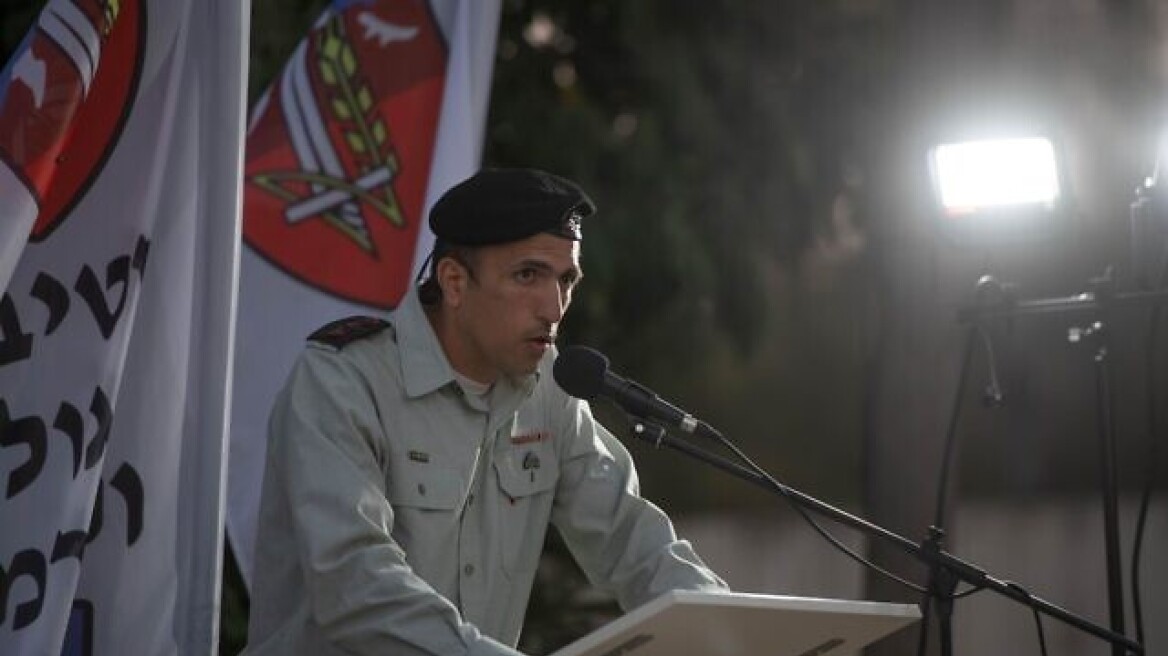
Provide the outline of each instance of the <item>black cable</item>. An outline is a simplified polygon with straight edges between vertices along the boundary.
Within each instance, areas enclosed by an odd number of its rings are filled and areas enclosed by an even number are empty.
[[[1142,492],[1133,541],[1130,576],[1131,580],[1134,621],[1137,642],[1143,645],[1145,639],[1139,573],[1146,522],[1152,489],[1154,485],[1158,455],[1156,395],[1156,333],[1158,329],[1160,307],[1152,309],[1149,328],[1148,349],[1149,356],[1147,373],[1148,419],[1150,447],[1144,488]]]
[[[812,525],[819,534],[854,560],[880,574],[918,593],[928,593],[928,588],[906,580],[861,557],[833,536],[810,516],[806,512],[799,504],[793,502],[786,492],[786,488],[752,460],[731,441],[719,433],[717,436],[722,444],[759,475],[765,478],[774,488],[778,489],[799,513],[803,519]],[[985,590],[984,586],[978,585],[952,595],[948,599],[955,600],[964,598]]]
[[[957,385],[952,402],[944,440],[940,471],[938,479],[937,500],[932,527],[941,535],[944,524],[950,474],[954,456],[957,429],[968,382],[970,365],[978,337],[980,336],[984,342],[990,362],[991,383],[987,389],[987,401],[991,396],[988,391],[992,389],[992,399],[994,404],[1000,403],[1001,397],[991,343],[988,335],[980,324],[974,323],[970,328],[966,340],[959,369]],[[921,633],[918,648],[918,656],[926,654],[929,611],[935,591],[931,589],[925,592],[921,603],[922,609]],[[984,292],[997,283],[988,275],[982,277],[978,283],[979,301]],[[949,600],[959,598],[954,594]]]
[[[1032,608],[1033,615],[1035,620],[1040,649],[1041,656],[1047,656],[1047,650],[1041,614],[1037,610]]]
[[[1047,656],[1047,650],[1044,629],[1039,610],[1032,605],[1030,607],[1035,620],[1038,640],[1042,656]],[[1020,592],[1026,596],[1027,600],[1033,599],[1031,593],[1024,587],[1012,581],[1004,581],[1007,586]]]
[[[1146,475],[1136,522],[1135,534],[1133,540],[1130,576],[1131,580],[1134,621],[1137,643],[1145,645],[1145,639],[1139,574],[1144,536],[1151,496],[1155,484],[1159,455],[1159,443],[1161,435],[1158,413],[1158,386],[1157,382],[1158,336],[1162,306],[1157,305],[1152,308],[1149,322],[1146,375],[1147,411],[1149,450]],[[1162,290],[1168,287],[1168,242],[1167,244],[1156,290]]]
[[[714,432],[719,442],[759,476],[765,479],[816,532],[838,550],[856,562],[876,573],[907,588],[925,596],[925,601],[922,605],[922,625],[920,641],[922,655],[927,638],[927,626],[930,610],[928,602],[934,594],[929,588],[908,580],[868,560],[843,543],[824,528],[799,504],[791,498],[786,488],[730,440],[719,432]],[[949,463],[954,442],[957,423],[968,377],[969,364],[973,349],[979,336],[984,342],[990,362],[991,389],[1000,397],[1000,389],[994,364],[992,346],[988,336],[980,325],[975,325],[969,334],[959,374],[958,389],[955,396],[945,443],[941,479],[941,492],[939,496],[937,524],[943,521],[944,491],[947,486]],[[983,586],[976,586],[970,589],[948,596],[949,601],[966,597],[982,590]],[[990,279],[983,277],[982,283]]]
[[[944,441],[940,472],[938,481],[937,502],[934,514],[933,525],[939,529],[943,528],[944,522],[944,510],[946,505],[948,490],[948,483],[956,439],[956,433],[968,379],[969,366],[980,327],[975,325],[970,328],[965,345],[958,375],[958,381],[952,402]]]
[[[891,580],[920,593],[927,593],[926,588],[901,577],[864,558],[838,540],[812,518],[805,509],[788,496],[786,487],[773,478],[770,474],[757,464],[731,441],[719,433],[717,436],[722,445],[731,451],[743,462],[757,474],[765,479],[774,488],[780,492],[783,496],[805,521],[809,524],[826,540],[846,555],[875,572]]]
[[[986,353],[990,381],[986,389],[985,398],[988,405],[996,406],[1001,404],[1002,396],[991,339],[988,333],[980,323],[974,320],[969,329],[959,370],[957,386],[953,397],[944,441],[933,526],[943,530],[950,475],[956,442],[956,434],[969,376],[969,368],[977,338],[981,337]],[[978,304],[1002,300],[1002,286],[991,276],[987,274],[978,279],[976,290]]]

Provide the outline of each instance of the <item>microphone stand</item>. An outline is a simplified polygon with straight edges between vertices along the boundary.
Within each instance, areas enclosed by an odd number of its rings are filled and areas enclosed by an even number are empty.
[[[974,322],[968,330],[958,375],[958,381],[953,400],[946,432],[941,462],[937,499],[933,522],[928,528],[927,538],[921,547],[933,553],[941,550],[945,534],[944,521],[947,502],[950,470],[953,463],[959,417],[969,377],[969,368],[981,326]],[[922,628],[920,632],[917,654],[922,656],[926,654],[931,608],[936,607],[940,645],[942,656],[950,656],[952,652],[952,632],[953,597],[959,580],[938,566],[932,566],[929,571],[926,595],[922,602]],[[991,276],[985,275],[978,280],[977,296],[979,303],[991,288],[1000,290]]]
[[[1028,607],[1109,642],[1121,653],[1144,655],[1143,646],[1120,633],[1099,626],[1062,608],[1033,595],[1017,584],[995,578],[982,569],[947,552],[940,548],[940,535],[932,535],[920,544],[785,485],[762,472],[750,469],[668,434],[665,428],[653,422],[631,415],[633,421],[632,434],[658,448],[664,446],[674,449],[769,491],[779,494],[802,507],[897,547],[936,571],[930,584],[930,594],[946,596],[936,598],[937,607],[947,613],[951,609],[953,592],[958,582],[965,582],[977,588],[989,589]]]

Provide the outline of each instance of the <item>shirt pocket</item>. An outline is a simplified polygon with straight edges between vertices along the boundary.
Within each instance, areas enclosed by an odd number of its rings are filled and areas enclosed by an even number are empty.
[[[420,463],[408,461],[393,464],[387,477],[387,498],[394,512],[393,537],[406,552],[417,558],[449,540],[451,535],[457,528],[457,511],[465,488],[463,478],[458,470],[429,463]]]
[[[497,454],[493,463],[501,495],[501,540],[503,569],[511,578],[520,573],[533,573],[538,563],[550,515],[555,487],[559,479],[559,465],[554,449],[545,442],[521,446],[513,446]]]
[[[458,470],[425,463],[411,462],[402,466],[393,468],[389,475],[389,500],[396,506],[405,506],[433,510],[454,510],[459,504],[463,490],[463,482]]]

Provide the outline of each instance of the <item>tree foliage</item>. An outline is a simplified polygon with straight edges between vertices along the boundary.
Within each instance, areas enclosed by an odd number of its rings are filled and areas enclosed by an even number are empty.
[[[576,178],[596,195],[601,213],[588,224],[585,253],[587,292],[569,320],[570,335],[585,336],[637,371],[648,368],[655,353],[752,355],[767,329],[776,268],[791,267],[826,220],[858,153],[853,134],[874,80],[863,71],[880,63],[845,37],[874,18],[862,15],[837,17],[835,3],[647,2],[564,2],[509,2],[503,19],[485,155],[490,163],[546,167]],[[809,38],[818,23],[830,23],[841,48]],[[536,42],[529,36],[535,25],[554,25],[554,37]]]

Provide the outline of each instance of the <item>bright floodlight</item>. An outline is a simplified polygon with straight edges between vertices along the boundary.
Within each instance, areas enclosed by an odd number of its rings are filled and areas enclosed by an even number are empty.
[[[1060,193],[1054,147],[1047,138],[1017,138],[966,142],[939,145],[932,152],[934,180],[941,204],[947,214],[954,215],[973,214],[984,210],[1005,209],[1011,206],[1037,205],[1050,209],[1055,205]]]

